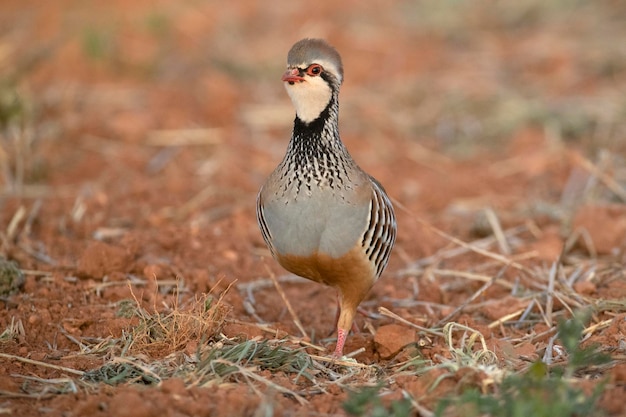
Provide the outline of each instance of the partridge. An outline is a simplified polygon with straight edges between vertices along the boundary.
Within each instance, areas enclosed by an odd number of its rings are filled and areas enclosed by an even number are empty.
[[[337,341],[334,357],[342,357],[344,345],[358,307],[387,264],[395,240],[397,227],[393,207],[382,185],[357,165],[340,139],[338,127],[338,96],[343,77],[343,68],[340,54],[322,39],[303,39],[294,44],[288,53],[287,69],[281,78],[296,111],[292,135],[283,160],[271,174],[259,192],[257,200],[257,220],[264,239],[274,258],[288,271],[316,282],[334,287],[338,290],[340,311],[337,323]]]

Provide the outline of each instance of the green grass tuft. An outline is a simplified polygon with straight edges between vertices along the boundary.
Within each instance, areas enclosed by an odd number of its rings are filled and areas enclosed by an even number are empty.
[[[348,398],[343,404],[344,411],[352,416],[381,417],[407,417],[411,415],[411,403],[409,399],[404,399],[397,401],[393,401],[386,405],[381,401],[380,392],[382,385],[375,385],[377,386],[364,387],[351,392]]]
[[[108,60],[113,52],[114,47],[114,43],[112,34],[102,30],[91,27],[85,29],[82,38],[82,48],[85,55],[89,58],[96,61],[101,61]]]
[[[82,380],[86,382],[97,383],[104,383],[112,386],[124,383],[138,383],[146,385],[151,385],[159,383],[160,379],[153,374],[145,372],[141,367],[129,362],[119,362],[113,361],[93,370],[87,372],[82,376]]]
[[[596,346],[582,348],[580,342],[588,313],[576,314],[572,319],[561,321],[558,325],[558,335],[568,355],[566,365],[550,370],[548,365],[540,361],[534,363],[525,372],[507,375],[493,392],[484,393],[474,388],[468,389],[457,398],[447,398],[439,402],[434,415],[439,416],[455,415],[464,417],[485,416],[512,417],[523,417],[528,416],[545,417],[600,416],[604,414],[595,405],[604,388],[604,383],[598,383],[589,396],[572,376],[585,368],[605,363],[609,360],[608,356],[599,352]]]
[[[7,296],[18,291],[20,287],[24,284],[25,278],[16,262],[5,259],[0,256],[0,296]]]
[[[287,373],[297,373],[296,379],[303,376],[311,381],[312,375],[306,370],[312,368],[311,358],[304,351],[291,349],[281,345],[272,346],[271,342],[265,341],[260,342],[253,340],[249,340],[238,344],[210,349],[206,355],[202,356],[197,366],[197,373],[203,373],[223,378],[238,372],[241,367],[257,367],[263,370],[269,370],[273,372],[280,371]]]

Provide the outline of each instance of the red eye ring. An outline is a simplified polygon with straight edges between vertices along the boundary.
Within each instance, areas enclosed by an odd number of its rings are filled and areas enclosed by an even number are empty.
[[[311,64],[306,70],[307,75],[312,76],[317,76],[321,74],[323,70],[323,68],[321,65],[317,64]]]

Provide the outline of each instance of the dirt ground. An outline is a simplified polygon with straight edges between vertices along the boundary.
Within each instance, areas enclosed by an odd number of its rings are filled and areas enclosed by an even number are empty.
[[[382,383],[381,396],[386,403],[407,395],[414,399],[413,415],[427,415],[445,395],[456,395],[468,384],[490,390],[485,371],[454,370],[436,387],[430,384],[440,374],[400,371],[400,366],[418,357],[430,366],[448,362],[470,328],[482,334],[499,370],[520,371],[539,358],[556,363],[566,360],[554,329],[558,321],[587,306],[594,311],[585,329],[584,345],[597,344],[613,361],[576,375],[578,385],[606,383],[597,407],[607,416],[625,415],[626,373],[626,60],[626,7],[620,2],[548,2],[529,0],[507,4],[487,2],[318,2],[188,1],[29,2],[6,0],[0,2],[0,220],[2,271],[0,294],[0,414],[27,416],[346,415],[343,405],[356,387]],[[288,275],[272,260],[255,223],[255,198],[260,185],[280,160],[288,142],[294,113],[280,80],[290,44],[306,36],[324,37],[337,47],[344,59],[345,77],[341,98],[341,136],[357,162],[383,184],[396,204],[399,235],[387,269],[368,297],[356,322],[360,332],[349,337],[345,352],[358,351],[355,364],[329,364],[324,360],[334,349],[335,291]],[[264,341],[306,351],[318,366],[313,380],[299,377],[298,372],[252,365],[220,378],[178,371],[195,365],[195,353],[246,341]],[[179,343],[141,338],[137,327],[153,317],[179,317],[199,306],[207,327]],[[89,380],[86,376],[111,364],[136,364],[145,376],[115,384]],[[464,326],[449,339],[415,328],[438,329],[451,322]]]

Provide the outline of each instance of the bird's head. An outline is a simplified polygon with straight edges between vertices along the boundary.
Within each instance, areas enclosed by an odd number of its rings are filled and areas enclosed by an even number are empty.
[[[334,94],[337,94],[343,79],[343,70],[341,58],[337,51],[323,40],[306,38],[294,44],[288,54],[287,69],[282,78],[288,93],[296,109],[296,114],[303,122],[308,123],[318,118],[321,113],[328,105]]]

